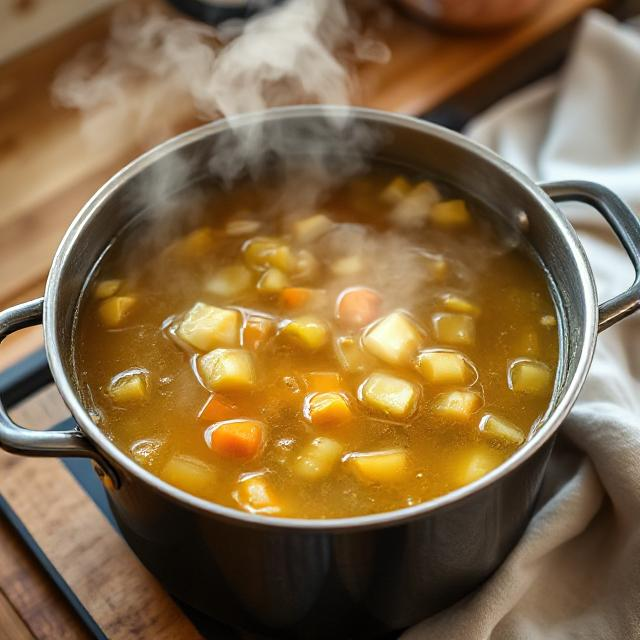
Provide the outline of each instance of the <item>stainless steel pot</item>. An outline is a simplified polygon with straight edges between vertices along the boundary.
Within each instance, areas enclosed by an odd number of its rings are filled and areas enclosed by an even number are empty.
[[[72,355],[74,313],[89,273],[115,235],[139,211],[131,194],[159,167],[178,156],[191,158],[188,179],[179,186],[207,178],[210,153],[222,153],[233,140],[228,120],[209,124],[164,143],[131,163],[99,190],[74,220],[55,256],[44,297],[0,313],[0,339],[21,328],[43,322],[48,359],[56,384],[79,426],[68,433],[33,432],[17,426],[0,410],[0,445],[6,450],[28,455],[90,457],[103,476],[111,508],[128,543],[170,592],[211,616],[231,624],[268,633],[305,638],[376,634],[404,627],[439,610],[471,591],[492,573],[517,542],[531,516],[557,430],[574,403],[588,372],[598,333],[640,307],[640,223],[619,198],[602,186],[581,182],[536,185],[493,153],[449,130],[399,115],[360,109],[351,111],[356,122],[369,128],[384,141],[375,154],[384,160],[425,170],[485,202],[514,226],[522,228],[548,273],[560,318],[561,357],[552,406],[545,422],[520,450],[501,466],[474,483],[426,503],[392,512],[344,519],[312,520],[258,517],[201,500],[161,481],[128,458],[93,424],[75,389]],[[598,305],[592,272],[575,232],[553,201],[584,201],[605,216],[631,258],[637,275],[633,286],[614,299]],[[302,155],[328,130],[326,115],[346,115],[343,108],[294,107],[233,119],[236,132],[261,120],[266,131],[300,129],[308,146],[287,151]]]

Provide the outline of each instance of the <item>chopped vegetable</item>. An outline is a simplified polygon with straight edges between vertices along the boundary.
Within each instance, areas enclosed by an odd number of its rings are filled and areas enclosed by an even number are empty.
[[[557,325],[557,321],[554,315],[545,315],[541,317],[540,322],[544,327],[554,327]]]
[[[207,443],[213,452],[223,457],[230,458],[253,458],[261,449],[263,441],[264,424],[256,420],[240,419],[233,419],[217,423],[207,430]]]
[[[176,335],[182,340],[199,351],[209,351],[216,347],[233,347],[239,344],[241,321],[241,316],[238,311],[219,308],[198,301],[185,315],[176,330]]]
[[[113,377],[108,388],[108,393],[112,400],[117,404],[126,404],[138,402],[146,398],[148,390],[148,373],[140,369],[132,369],[122,372]]]
[[[280,513],[281,508],[273,491],[264,474],[251,474],[240,479],[237,490],[233,493],[233,497],[240,506],[249,512],[267,515],[275,515]]]
[[[273,266],[271,262],[271,258],[276,250],[282,245],[282,241],[275,238],[258,237],[246,241],[242,247],[243,255],[245,261],[249,267],[258,270],[264,270],[271,266]]]
[[[365,261],[363,257],[359,255],[352,255],[336,259],[336,260],[331,263],[330,268],[333,274],[339,276],[347,276],[361,274],[365,269]]]
[[[257,232],[260,227],[260,222],[256,220],[246,219],[236,219],[228,222],[225,228],[226,234],[230,236],[240,236],[249,235]]]
[[[435,203],[431,209],[429,216],[429,220],[436,226],[447,229],[465,227],[471,222],[471,216],[464,200],[459,199]]]
[[[307,397],[305,404],[305,415],[314,426],[319,427],[335,427],[343,425],[351,421],[353,417],[349,404],[345,396],[337,392],[332,391],[330,392],[314,393]]]
[[[476,334],[475,323],[474,318],[468,315],[447,313],[438,313],[433,315],[433,324],[435,337],[440,342],[445,344],[471,346],[475,344]]]
[[[370,408],[396,418],[405,418],[410,416],[415,410],[419,394],[418,386],[411,382],[386,373],[378,372],[369,376],[360,387],[360,398],[363,403]]]
[[[406,451],[402,450],[390,450],[385,451],[366,453],[358,453],[350,454],[347,459],[347,463],[355,472],[360,479],[369,482],[387,484],[403,480],[406,476],[408,464]]]
[[[360,287],[347,289],[340,294],[337,301],[336,311],[336,315],[340,322],[345,325],[354,328],[359,328],[369,324],[379,317],[382,305],[382,299],[380,295],[371,289]]]
[[[452,479],[455,486],[463,486],[471,483],[479,479],[500,465],[502,461],[497,451],[483,447],[476,446],[468,449],[461,454],[455,456],[452,472]]]
[[[444,308],[451,312],[465,314],[475,317],[480,316],[480,308],[474,304],[462,297],[454,294],[446,294],[443,298],[443,304]]]
[[[313,254],[305,249],[300,249],[295,256],[295,263],[292,274],[293,279],[306,281],[317,276],[320,269],[320,264]]]
[[[388,204],[392,205],[398,203],[405,197],[406,197],[411,189],[411,185],[404,176],[396,176],[385,188],[381,194],[381,199]]]
[[[396,311],[383,318],[367,331],[363,338],[363,345],[368,352],[387,363],[391,365],[405,365],[410,363],[423,342],[421,331],[415,322],[407,315],[400,311]]]
[[[102,324],[109,328],[114,328],[120,326],[136,304],[136,298],[129,296],[113,296],[101,302],[98,311]]]
[[[329,329],[325,322],[313,316],[302,316],[288,322],[282,329],[280,334],[296,344],[300,345],[311,351],[315,351],[326,345],[329,339]]]
[[[260,316],[250,316],[246,321],[242,333],[242,346],[255,351],[261,348],[275,332],[276,328],[276,324],[272,319]]]
[[[414,187],[407,196],[400,200],[395,206],[391,213],[391,218],[394,223],[405,228],[412,228],[421,226],[427,219],[433,206],[437,202],[440,197],[435,185],[427,181],[423,181]]]
[[[236,264],[225,267],[216,272],[208,281],[205,287],[207,291],[217,296],[225,298],[231,298],[236,297],[248,290],[253,285],[254,277],[251,271],[245,266],[241,264]]]
[[[251,354],[240,349],[226,349],[218,348],[198,358],[198,369],[205,385],[213,391],[241,391],[254,387],[256,382],[255,368]]]
[[[329,372],[315,371],[304,375],[304,379],[307,391],[311,393],[316,392],[337,391],[341,391],[344,387],[342,379],[339,373],[335,372]]]
[[[278,293],[290,285],[288,277],[283,272],[276,268],[269,268],[262,276],[258,282],[257,286],[258,292],[269,295]]]
[[[420,251],[418,254],[425,266],[426,277],[428,282],[442,282],[448,275],[450,270],[448,262],[442,255],[434,254],[424,251]]]
[[[341,444],[334,440],[326,437],[317,437],[303,449],[293,466],[293,470],[296,475],[306,480],[316,481],[328,477],[342,456],[343,448]]]
[[[273,249],[269,254],[267,258],[268,264],[284,273],[290,273],[296,269],[297,263],[296,258],[288,245],[282,245]]]
[[[210,253],[212,253],[218,244],[219,235],[212,227],[202,227],[191,232],[169,248],[177,256],[190,259],[197,258],[201,258]]]
[[[510,444],[519,445],[525,441],[525,437],[522,431],[516,426],[510,422],[504,419],[491,414],[487,414],[480,420],[479,428],[481,432]]]
[[[437,398],[434,407],[434,411],[437,415],[448,418],[455,421],[459,421],[463,422],[468,420],[474,412],[478,410],[482,404],[482,398],[476,393],[472,391],[452,391]]]
[[[284,306],[290,309],[296,309],[305,306],[310,300],[314,292],[313,289],[301,287],[288,287],[282,290],[280,299]]]
[[[550,388],[553,378],[551,370],[543,363],[531,360],[520,359],[512,363],[509,369],[508,378],[509,387],[516,392],[536,395],[544,393]]]
[[[462,353],[455,351],[433,350],[427,350],[418,354],[416,361],[416,368],[422,375],[428,383],[440,385],[447,384],[453,384],[462,385],[471,382],[474,375],[474,368]]]
[[[333,222],[325,215],[320,213],[297,221],[293,223],[292,227],[294,239],[299,243],[306,244],[313,242],[329,231],[333,227]]]
[[[179,454],[172,457],[168,461],[164,466],[160,474],[163,480],[181,489],[190,493],[200,493],[205,490],[214,483],[216,475],[215,469],[211,466],[200,460],[191,456]]]
[[[97,299],[105,299],[115,295],[120,288],[122,284],[122,280],[116,279],[111,279],[98,282],[94,290],[94,297]]]
[[[335,346],[336,356],[340,365],[346,372],[353,373],[360,373],[369,370],[373,365],[373,359],[362,350],[358,341],[349,335],[337,338]]]
[[[131,455],[136,462],[143,466],[152,466],[159,458],[166,444],[165,439],[151,438],[145,438],[136,441],[130,446],[129,450]]]
[[[240,409],[219,393],[212,393],[198,414],[198,418],[210,424],[232,419],[240,417]]]

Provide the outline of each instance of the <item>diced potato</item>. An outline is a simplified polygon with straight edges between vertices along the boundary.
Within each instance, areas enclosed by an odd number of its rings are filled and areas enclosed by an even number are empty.
[[[348,456],[347,463],[361,480],[369,482],[387,484],[402,480],[406,477],[408,469],[407,453],[403,450],[390,450],[386,451],[363,453],[355,453]]]
[[[305,249],[301,249],[296,254],[295,259],[295,263],[291,276],[296,279],[306,281],[315,277],[318,273],[320,269],[320,264],[314,255],[309,251]]]
[[[200,493],[214,484],[216,476],[215,469],[211,466],[200,460],[191,456],[185,455],[176,455],[168,460],[160,473],[161,478],[165,481],[181,489],[190,493]]]
[[[430,212],[429,219],[434,225],[443,228],[458,228],[467,226],[471,221],[471,216],[464,200],[458,199],[439,202],[433,205]]]
[[[241,316],[238,311],[219,308],[198,301],[185,315],[176,330],[176,334],[179,338],[199,351],[209,351],[216,347],[233,347],[239,344],[241,321]]]
[[[349,404],[345,396],[340,393],[333,391],[328,392],[314,393],[307,397],[305,404],[305,415],[314,426],[319,427],[335,427],[343,425],[351,421],[353,417]]]
[[[102,323],[109,328],[114,328],[120,326],[136,304],[136,298],[129,296],[115,296],[106,299],[100,305],[98,309],[98,313]]]
[[[469,420],[472,414],[478,410],[482,404],[482,399],[476,392],[466,390],[464,391],[453,391],[438,397],[434,406],[434,412],[438,415],[456,421],[463,422]]]
[[[464,314],[476,317],[480,315],[480,308],[474,304],[462,297],[454,294],[446,294],[443,298],[443,304],[444,308],[451,312]]]
[[[336,372],[316,371],[304,375],[304,379],[307,391],[311,393],[315,392],[338,391],[342,390],[344,387],[340,374]]]
[[[296,475],[306,480],[311,480],[316,481],[327,477],[331,472],[342,456],[343,448],[340,443],[332,439],[325,437],[317,437],[303,449],[300,455],[296,460],[293,466],[293,470]]]
[[[481,432],[488,435],[511,444],[518,445],[522,444],[525,440],[525,436],[521,430],[514,424],[504,419],[491,414],[487,414],[480,420],[479,428]]]
[[[547,315],[543,315],[540,320],[541,325],[545,327],[554,327],[557,325],[557,321],[555,316],[548,314]]]
[[[94,290],[94,297],[98,299],[105,299],[110,297],[114,295],[120,288],[122,284],[122,280],[116,279],[110,279],[108,280],[103,280],[97,283]]]
[[[354,328],[359,328],[369,324],[380,316],[382,305],[382,297],[374,290],[363,287],[353,287],[343,291],[338,297],[336,305],[336,315],[342,324]]]
[[[268,256],[268,264],[284,273],[292,273],[296,268],[297,264],[297,260],[289,246],[285,245],[281,245],[273,250]]]
[[[281,335],[293,342],[311,351],[318,350],[327,344],[330,336],[329,329],[326,323],[319,319],[313,316],[302,316],[288,322],[281,330]]]
[[[336,356],[340,365],[346,372],[353,373],[359,373],[364,372],[372,368],[373,364],[373,359],[363,351],[356,339],[350,336],[344,336],[337,339],[335,344]]]
[[[473,447],[456,456],[452,471],[452,479],[455,485],[459,487],[472,483],[488,473],[501,464],[502,460],[498,452],[484,447]]]
[[[256,382],[256,376],[254,364],[251,354],[241,349],[228,349],[218,348],[198,358],[198,369],[204,383],[211,391],[241,391],[254,387]]]
[[[248,459],[255,457],[262,447],[264,436],[264,424],[258,421],[240,418],[222,421],[211,426],[206,433],[207,444],[214,453],[226,458]]]
[[[108,393],[112,400],[117,404],[126,404],[138,402],[143,400],[147,397],[148,387],[148,373],[139,369],[131,369],[120,373],[113,377],[108,388]]]
[[[185,258],[200,258],[214,251],[218,243],[218,234],[213,228],[207,227],[202,227],[191,232],[179,240],[168,249],[175,255]]]
[[[259,230],[260,226],[260,222],[256,220],[246,219],[235,219],[237,220],[232,220],[227,223],[225,229],[226,234],[230,236],[240,236],[253,234]]]
[[[159,458],[166,444],[165,440],[154,438],[146,438],[136,441],[131,445],[129,450],[132,458],[141,466],[152,466]]]
[[[334,275],[341,276],[348,276],[360,274],[365,270],[365,259],[360,255],[352,255],[350,256],[342,257],[335,260],[330,264],[330,269]]]
[[[309,217],[295,221],[292,226],[293,235],[296,242],[304,244],[310,243],[316,240],[326,233],[332,228],[333,224],[332,220],[322,213],[318,213]]]
[[[435,337],[440,342],[445,344],[471,346],[475,344],[476,335],[475,322],[472,316],[462,314],[442,313],[438,313],[433,315],[433,324]]]
[[[246,321],[242,333],[242,347],[255,351],[259,349],[275,334],[276,326],[275,321],[270,318],[259,316],[250,316]]]
[[[253,285],[254,277],[252,272],[245,266],[241,264],[237,264],[221,268],[206,282],[205,289],[210,293],[223,298],[231,298],[236,297],[246,291]]]
[[[543,363],[531,360],[517,360],[510,365],[508,378],[509,386],[515,392],[537,395],[546,393],[552,385],[553,379],[552,373],[548,366]]]
[[[370,408],[396,418],[407,418],[414,412],[419,396],[419,387],[411,382],[386,373],[376,372],[369,376],[360,387],[360,398],[363,403]]]
[[[391,213],[391,218],[394,223],[402,227],[407,228],[419,227],[426,221],[429,216],[431,209],[438,200],[440,196],[435,186],[431,183],[427,181],[423,181],[414,187],[407,196],[400,200],[395,206]]]
[[[411,189],[411,185],[405,177],[400,175],[391,180],[381,193],[381,198],[385,203],[393,205],[397,203],[407,196]]]
[[[244,260],[250,268],[261,270],[267,269],[271,264],[270,260],[274,252],[283,244],[281,240],[277,238],[263,237],[257,237],[246,241],[242,248]]]
[[[243,476],[238,483],[238,488],[233,494],[234,498],[239,505],[246,510],[252,513],[268,515],[276,515],[281,512],[281,507],[272,488],[264,474],[253,474]]]
[[[405,365],[410,363],[423,343],[423,337],[417,324],[407,315],[400,311],[395,311],[383,318],[367,331],[363,338],[363,344],[366,350],[371,354],[391,365]]]
[[[449,272],[449,265],[446,259],[442,255],[434,254],[424,251],[419,251],[418,254],[424,263],[428,282],[441,282],[445,279]]]
[[[461,385],[469,383],[474,376],[474,369],[467,359],[462,353],[454,351],[432,350],[428,350],[418,354],[416,361],[416,369],[420,372],[427,382],[434,384],[452,384]]]
[[[288,278],[283,272],[276,268],[273,267],[264,272],[257,284],[257,290],[261,293],[268,295],[280,293],[282,290],[289,286],[290,283]]]

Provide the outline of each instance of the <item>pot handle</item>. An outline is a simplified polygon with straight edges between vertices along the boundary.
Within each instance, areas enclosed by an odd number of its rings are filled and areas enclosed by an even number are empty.
[[[606,329],[625,317],[640,309],[640,220],[628,206],[614,193],[600,184],[584,181],[561,181],[563,182],[544,183],[539,185],[554,202],[576,201],[584,203],[592,207],[602,214],[613,230],[631,259],[635,272],[635,280],[628,289],[615,297],[599,305],[599,313],[598,332]]]
[[[8,415],[0,400],[0,447],[11,453],[34,456],[71,457],[82,457],[91,458],[98,466],[96,470],[100,476],[105,475],[114,487],[119,487],[119,478],[111,466],[95,448],[85,435],[77,428],[70,431],[37,431],[24,428],[14,423]],[[0,312],[0,343],[13,332],[42,323],[43,297],[21,304]]]

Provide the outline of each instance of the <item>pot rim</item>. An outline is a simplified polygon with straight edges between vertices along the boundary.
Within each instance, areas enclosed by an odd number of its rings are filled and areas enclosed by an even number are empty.
[[[55,254],[45,288],[43,326],[46,353],[54,381],[65,402],[84,433],[97,449],[134,477],[174,501],[193,510],[216,517],[259,528],[293,529],[314,532],[361,530],[399,524],[451,506],[488,487],[513,471],[538,451],[554,434],[572,407],[583,385],[593,357],[597,333],[597,298],[594,279],[583,248],[573,227],[545,192],[521,172],[489,149],[451,130],[410,116],[366,108],[306,105],[279,108],[224,118],[185,132],[158,145],[132,161],[106,182],[81,209],[67,230]],[[65,263],[73,254],[77,238],[104,202],[133,177],[154,163],[157,159],[197,141],[237,126],[254,124],[258,122],[315,117],[344,117],[348,115],[360,121],[400,126],[441,139],[491,163],[496,170],[506,174],[539,202],[554,223],[557,232],[568,246],[574,259],[585,298],[584,336],[574,377],[564,385],[564,392],[535,435],[498,467],[474,482],[443,495],[419,504],[391,511],[343,518],[313,519],[276,517],[251,514],[196,497],[165,482],[137,464],[117,447],[91,420],[74,387],[66,375],[61,357],[56,309],[62,272]],[[560,366],[567,354],[560,353]]]

